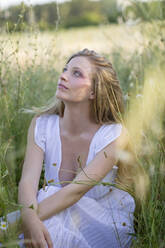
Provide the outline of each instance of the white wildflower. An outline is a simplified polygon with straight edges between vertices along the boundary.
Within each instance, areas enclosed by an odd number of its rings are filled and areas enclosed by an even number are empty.
[[[7,230],[8,227],[8,223],[5,221],[1,221],[0,224],[0,229],[3,230]]]

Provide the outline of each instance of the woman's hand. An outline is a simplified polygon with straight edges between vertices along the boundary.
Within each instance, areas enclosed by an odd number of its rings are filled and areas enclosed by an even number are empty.
[[[27,240],[27,241],[25,240],[25,244],[26,248],[44,248],[48,247],[49,248],[53,248],[53,244],[49,233],[42,221],[41,221],[33,209],[27,209],[22,212],[22,226],[24,235],[24,239],[28,239]]]

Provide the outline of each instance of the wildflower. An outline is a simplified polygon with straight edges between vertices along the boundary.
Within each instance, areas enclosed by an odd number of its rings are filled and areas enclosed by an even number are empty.
[[[1,221],[0,224],[0,229],[3,230],[7,230],[8,227],[8,223],[5,221]]]

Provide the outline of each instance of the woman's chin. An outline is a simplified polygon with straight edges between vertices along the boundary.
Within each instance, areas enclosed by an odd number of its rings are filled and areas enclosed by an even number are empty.
[[[69,100],[64,97],[60,95],[62,94],[57,94],[56,97],[57,99],[63,101],[63,102],[67,102]]]
[[[60,99],[58,100],[63,100],[62,94],[59,93],[61,92],[56,91],[56,95],[55,93],[56,98]]]

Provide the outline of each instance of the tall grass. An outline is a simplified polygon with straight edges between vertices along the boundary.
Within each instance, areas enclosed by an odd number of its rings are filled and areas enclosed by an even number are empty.
[[[137,209],[135,216],[136,238],[132,247],[161,248],[165,247],[164,227],[165,215],[165,125],[164,117],[165,111],[165,92],[164,87],[165,79],[165,42],[164,38],[165,32],[164,26],[162,22],[157,22],[150,24],[140,24],[134,27],[120,26],[103,26],[100,28],[85,28],[76,30],[62,31],[54,33],[40,33],[36,32],[32,33],[6,34],[0,36],[0,143],[0,216],[4,216],[9,212],[19,209],[21,207],[17,204],[18,184],[20,179],[26,144],[27,131],[32,115],[24,114],[20,109],[45,105],[50,98],[55,94],[57,79],[62,66],[67,56],[76,51],[85,47],[91,48],[103,54],[111,60],[118,74],[125,97],[125,103],[127,111],[127,124],[140,162],[148,172],[151,180],[150,194],[147,203],[142,206],[141,210]],[[5,247],[18,247],[13,241],[17,239],[20,228],[19,224],[10,227],[0,233],[0,242],[10,242]],[[43,174],[40,180],[40,187],[42,187],[43,181]],[[77,41],[75,44],[75,35],[77,35]],[[100,42],[97,41],[100,36]]]

